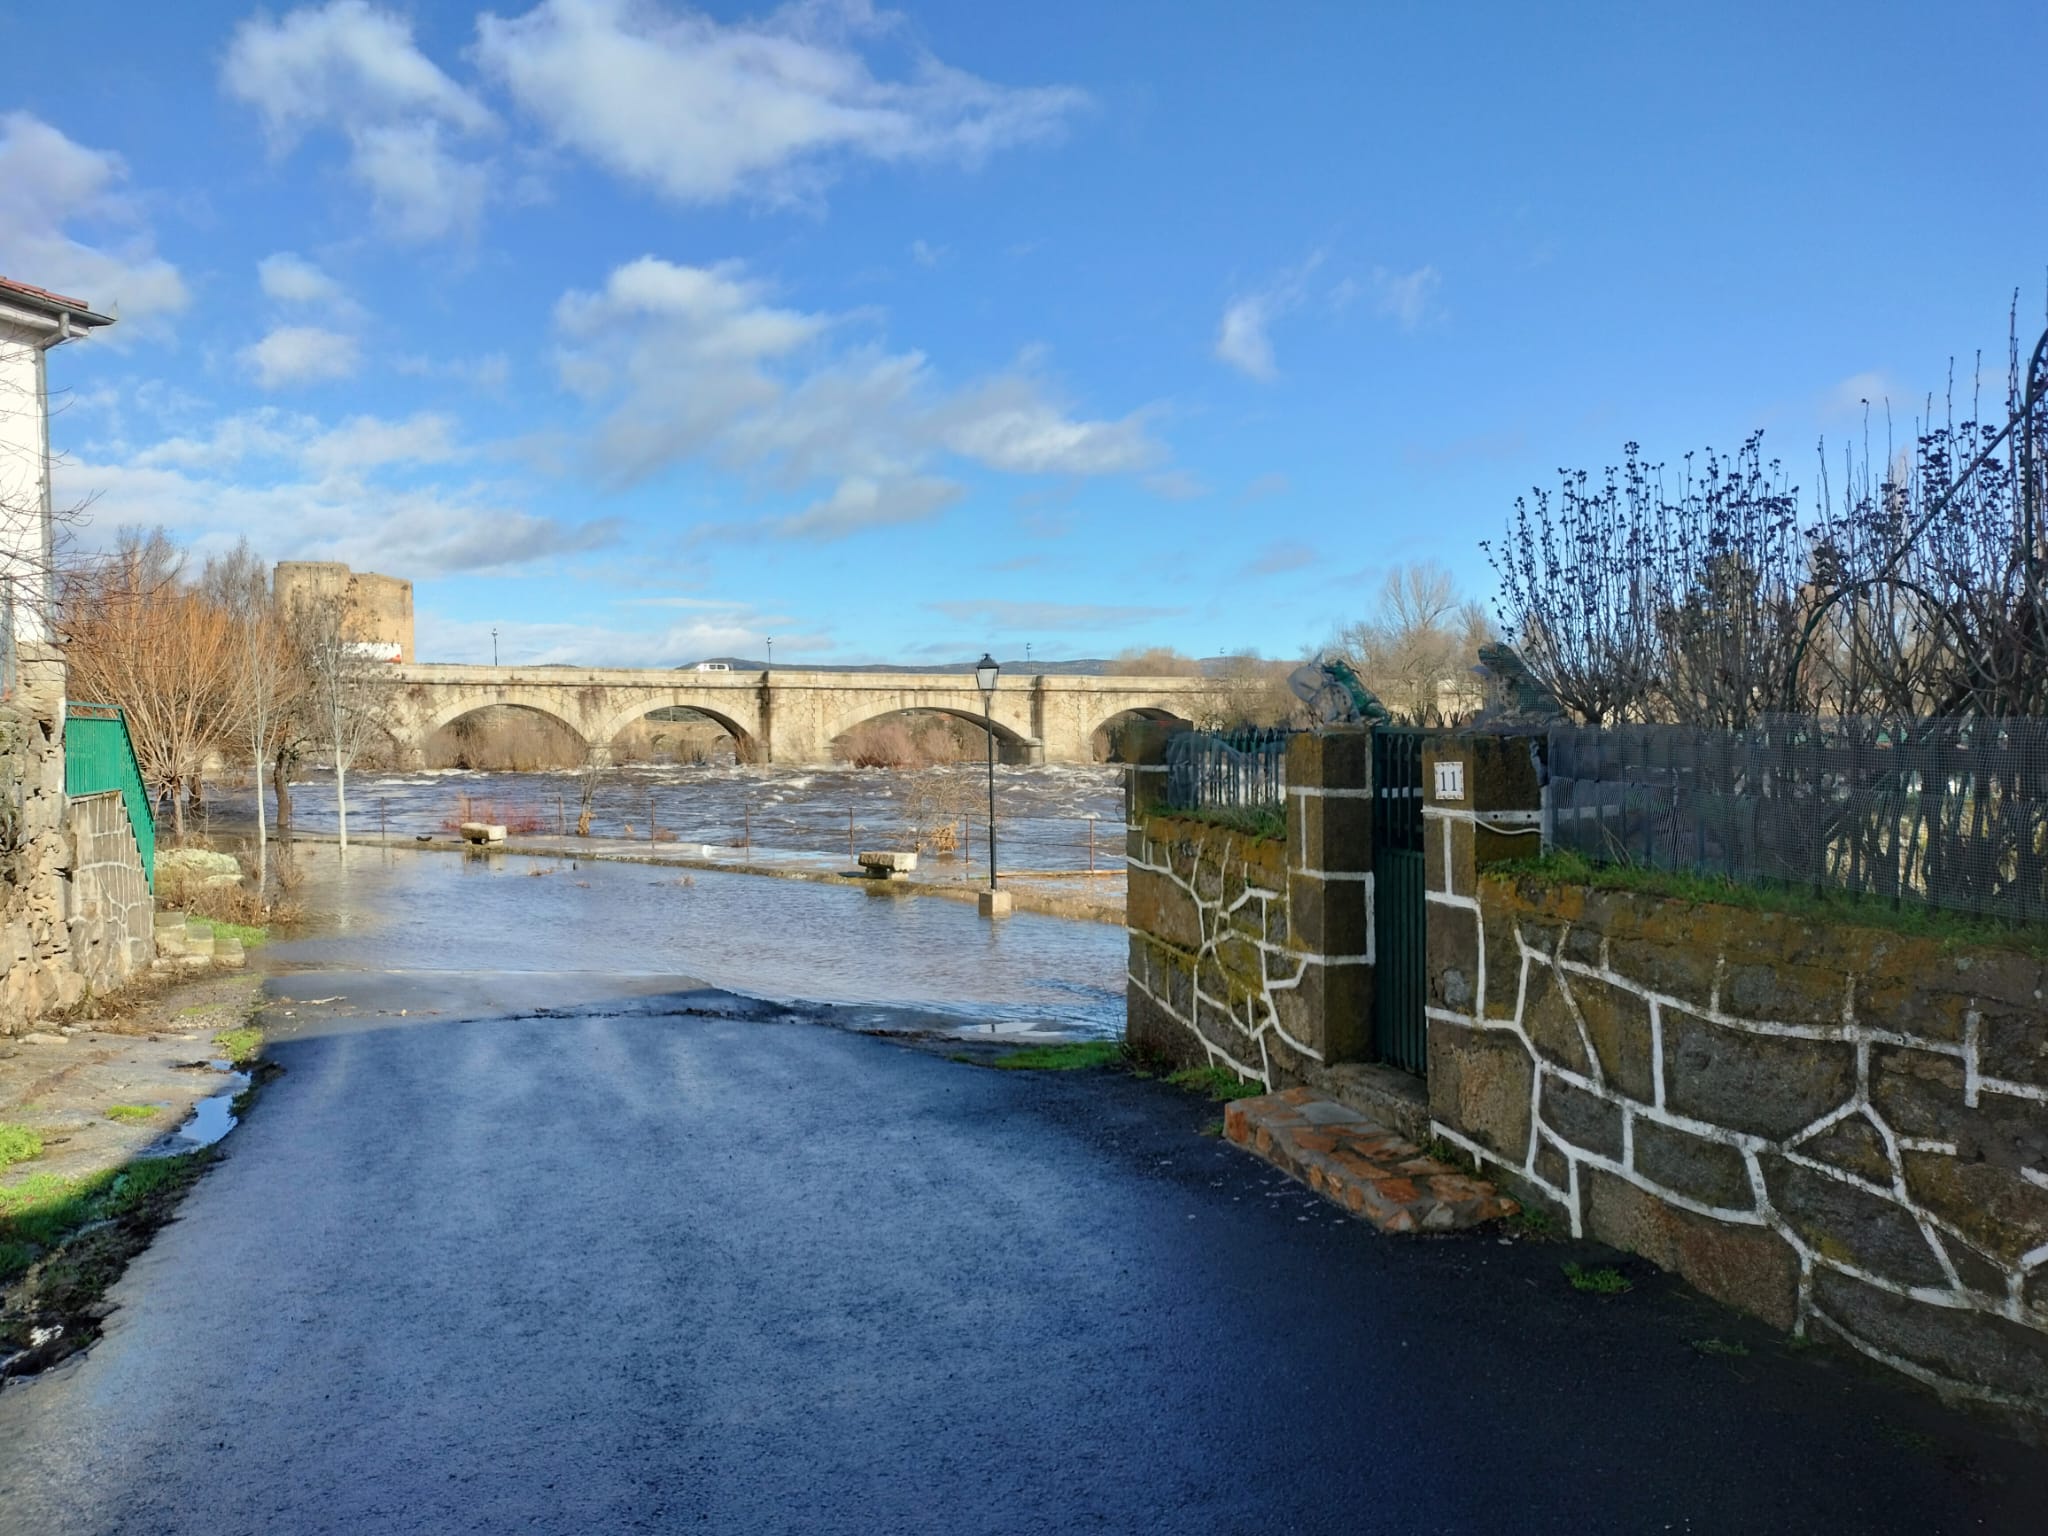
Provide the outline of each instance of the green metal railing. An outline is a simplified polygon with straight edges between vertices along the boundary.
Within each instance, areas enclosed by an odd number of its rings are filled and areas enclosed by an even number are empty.
[[[146,877],[154,887],[155,831],[150,803],[122,710],[113,706],[73,701],[67,707],[65,746],[65,789],[68,797],[115,791],[123,795]]]

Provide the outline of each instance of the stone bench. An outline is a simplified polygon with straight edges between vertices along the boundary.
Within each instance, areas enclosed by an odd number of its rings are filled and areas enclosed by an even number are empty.
[[[868,875],[874,878],[894,880],[906,879],[916,868],[918,855],[914,852],[882,851],[864,851],[857,854],[857,862]]]
[[[468,842],[479,845],[504,842],[508,831],[504,825],[475,822],[466,822],[461,824],[459,830],[462,837]]]

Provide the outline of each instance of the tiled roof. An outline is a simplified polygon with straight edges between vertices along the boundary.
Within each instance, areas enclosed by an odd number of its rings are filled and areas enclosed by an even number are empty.
[[[0,297],[11,295],[30,301],[34,306],[69,313],[95,323],[110,323],[110,317],[97,315],[85,301],[63,295],[0,275]]]

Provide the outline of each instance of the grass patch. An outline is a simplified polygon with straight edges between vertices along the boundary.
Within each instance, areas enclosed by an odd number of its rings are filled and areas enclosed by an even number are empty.
[[[48,1248],[99,1216],[99,1200],[111,1186],[116,1175],[110,1172],[73,1178],[50,1173],[34,1174],[0,1189],[0,1241]]]
[[[1699,1353],[1714,1356],[1737,1358],[1750,1356],[1751,1351],[1748,1345],[1739,1341],[1729,1341],[1714,1337],[1691,1340],[1691,1347]]]
[[[1165,1081],[1185,1091],[1203,1093],[1217,1103],[1263,1095],[1268,1091],[1263,1084],[1242,1079],[1229,1069],[1212,1066],[1186,1068],[1169,1074]]]
[[[222,1052],[225,1058],[239,1066],[255,1058],[262,1046],[262,1033],[260,1029],[252,1025],[221,1031],[214,1036],[214,1043]]]
[[[28,1127],[16,1124],[0,1123],[0,1169],[41,1156],[44,1149],[42,1141],[38,1133]]]
[[[1286,836],[1285,812],[1278,807],[1264,808],[1235,808],[1214,807],[1189,809],[1155,809],[1151,815],[1192,822],[1239,832],[1254,838],[1284,841]]]
[[[1583,1292],[1601,1295],[1617,1295],[1633,1290],[1632,1282],[1616,1268],[1609,1266],[1589,1267],[1568,1261],[1560,1267],[1574,1289]]]
[[[994,1068],[1008,1070],[1077,1070],[1121,1065],[1125,1058],[1123,1044],[1117,1041],[1088,1041],[1063,1043],[1025,1049],[1007,1054],[989,1063]]]
[[[1539,1240],[1552,1240],[1561,1236],[1559,1222],[1552,1213],[1539,1207],[1524,1204],[1508,1221],[1509,1227],[1523,1237]]]
[[[1739,883],[1721,876],[1681,873],[1620,864],[1595,864],[1576,853],[1565,852],[1498,865],[1488,872],[1555,885],[1577,885],[1879,929],[1954,945],[1970,944],[2018,951],[2039,959],[2048,959],[2048,929],[2038,926],[2021,927],[1924,906],[1891,907],[1879,899],[1801,887]]]
[[[172,1157],[137,1160],[126,1167],[73,1178],[42,1174],[0,1188],[0,1282],[8,1286],[0,1313],[0,1351],[34,1349],[27,1369],[41,1369],[91,1342],[100,1332],[101,1298],[214,1158],[213,1148]]]
[[[216,918],[188,918],[188,924],[208,927],[216,939],[223,938],[233,938],[239,941],[245,950],[262,944],[268,937],[268,929],[262,926],[243,924]]]
[[[109,1119],[127,1123],[139,1123],[154,1119],[160,1111],[158,1106],[139,1104],[116,1104],[110,1106],[106,1112]]]

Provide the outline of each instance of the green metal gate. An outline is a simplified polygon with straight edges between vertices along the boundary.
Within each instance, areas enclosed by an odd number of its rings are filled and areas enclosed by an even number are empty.
[[[1375,1053],[1380,1060],[1419,1074],[1426,1072],[1426,1003],[1428,984],[1426,961],[1422,751],[1426,732],[1377,726],[1373,732],[1373,853],[1375,913]]]
[[[65,793],[72,797],[118,790],[123,796],[146,878],[154,886],[154,822],[149,800],[122,711],[114,706],[74,701],[68,703],[65,733]]]

